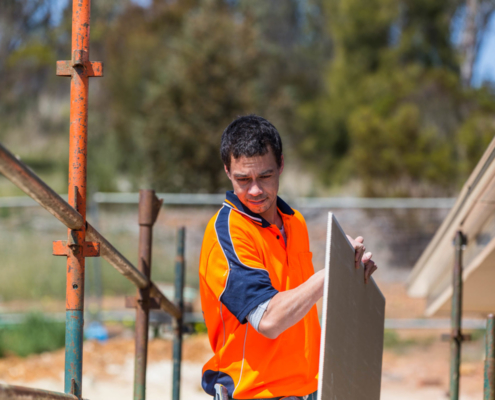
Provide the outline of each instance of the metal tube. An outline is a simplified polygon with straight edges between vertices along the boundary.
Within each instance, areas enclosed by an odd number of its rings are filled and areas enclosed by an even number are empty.
[[[135,364],[134,387],[134,400],[144,400],[146,397],[146,372],[147,362],[148,340],[150,297],[150,292],[149,285],[145,288],[137,290],[136,301],[135,344]],[[157,199],[153,190],[141,190],[139,194],[139,224],[140,228],[139,239],[139,255],[138,268],[149,280],[151,274],[152,246],[152,229],[162,203]],[[154,206],[158,203],[158,207]]]
[[[462,301],[463,291],[462,270],[463,269],[462,260],[463,250],[466,243],[465,237],[461,231],[457,231],[454,242],[455,250],[455,260],[453,272],[453,290],[451,316],[451,354],[450,377],[450,400],[459,400],[459,390],[461,346],[463,338],[462,333]]]
[[[170,314],[173,318],[180,318],[182,314],[181,310],[176,305],[166,298],[156,286],[153,282],[151,282],[150,291],[150,295],[155,298],[158,302],[161,309],[166,312]]]
[[[67,261],[66,304],[65,380],[65,392],[74,394],[80,398],[82,391],[82,380],[84,308],[85,261],[84,246],[86,229],[87,146],[88,96],[88,73],[85,65],[89,60],[90,4],[90,0],[73,0],[72,19],[72,57],[70,125],[69,158],[69,178],[68,203],[82,216],[83,224],[79,229],[68,229]]]
[[[91,225],[87,223],[86,238],[90,241],[100,242],[100,255],[118,271],[133,283],[139,288],[143,288],[149,285],[149,279],[133,266],[133,264],[122,255],[112,244]]]
[[[74,229],[80,229],[84,224],[82,216],[76,211],[54,191],[48,186],[27,166],[17,158],[0,143],[0,172],[17,186],[68,227]]]
[[[49,391],[38,389],[24,387],[4,384],[0,384],[0,400],[64,400],[62,399],[79,400],[75,395]]]
[[[3,174],[17,186],[63,223],[69,228],[79,229],[84,223],[82,216],[38,177],[33,171],[0,144],[0,172]],[[100,256],[112,265],[117,271],[123,275],[139,288],[143,288],[150,284],[150,281],[139,271],[102,235],[92,226],[88,222],[86,225],[86,240],[100,243]],[[161,309],[175,317],[180,316],[180,310],[162,294],[160,290],[151,282],[150,292],[151,296],[156,298],[159,302]]]
[[[495,319],[493,314],[489,315],[487,320],[485,340],[486,344],[486,353],[484,373],[484,400],[495,400]]]
[[[184,255],[185,243],[185,227],[178,228],[177,243],[177,253],[175,267],[175,303],[180,309],[182,315],[184,315],[184,305],[183,296],[185,276],[185,259]],[[180,394],[181,369],[182,353],[183,321],[183,317],[175,318],[173,322],[174,333],[173,352],[173,379],[172,400],[180,400]]]

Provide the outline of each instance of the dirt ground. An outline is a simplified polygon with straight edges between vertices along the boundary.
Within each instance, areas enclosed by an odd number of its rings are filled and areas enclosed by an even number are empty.
[[[395,339],[384,349],[381,400],[447,400],[449,370],[449,344],[439,340],[443,330],[395,330]],[[123,399],[132,397],[134,365],[134,343],[132,330],[119,329],[111,335],[118,335],[104,344],[91,341],[85,342],[83,368],[83,398],[94,400]],[[12,356],[0,359],[0,382],[41,388],[63,392],[64,349],[53,352],[30,356],[24,359]],[[183,354],[184,358],[181,385],[182,399],[197,400],[210,398],[201,389],[201,370],[204,363],[212,355],[206,335],[195,335],[185,338]],[[172,356],[172,342],[164,339],[150,340],[147,381],[147,400],[171,399]],[[482,400],[484,347],[482,338],[463,344],[461,372],[461,400]],[[420,318],[424,310],[424,300],[407,298],[404,285],[400,283],[378,282],[387,300],[386,318]],[[5,310],[16,312],[32,308],[32,304],[24,302],[11,302],[3,305]],[[107,310],[121,309],[124,301],[120,298],[104,298],[103,308]],[[46,312],[63,309],[63,302],[46,301],[36,307]]]
[[[432,332],[421,332],[421,334],[410,333],[402,338],[406,344],[408,339],[412,343],[385,350],[383,362],[382,400],[438,400],[447,398],[449,366],[448,361],[449,345],[433,338]],[[133,360],[134,344],[132,338],[114,338],[103,344],[87,341],[84,347],[83,392],[85,398],[96,399],[132,398]],[[63,386],[64,350],[32,356],[25,359],[11,356],[0,360],[0,381],[8,383],[61,391]],[[202,363],[210,357],[211,353],[206,335],[194,335],[184,341],[184,360],[182,376],[182,398],[196,400],[209,398],[202,390],[200,384]],[[171,377],[172,373],[171,356],[171,342],[162,338],[150,341],[147,392],[148,399],[169,399],[171,395]],[[461,400],[482,399],[483,363],[479,344],[472,344],[466,350],[468,360],[463,362],[461,370]]]

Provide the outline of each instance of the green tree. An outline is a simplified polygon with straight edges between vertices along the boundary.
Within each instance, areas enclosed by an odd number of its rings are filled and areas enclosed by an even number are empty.
[[[424,0],[406,0],[398,3],[391,0],[343,0],[328,2],[327,12],[334,51],[326,79],[326,94],[316,101],[304,104],[300,111],[307,124],[308,137],[301,142],[302,151],[313,160],[318,153],[318,165],[327,180],[343,181],[354,177],[360,180],[364,196],[425,196],[454,194],[482,153],[486,144],[493,136],[493,128],[488,129],[495,106],[494,96],[485,89],[462,88],[456,50],[450,40],[450,23],[459,4],[455,2],[431,2]]]
[[[276,63],[276,56],[265,50],[249,15],[236,15],[232,9],[222,1],[189,1],[178,2],[154,2],[150,8],[131,7],[121,15],[107,36],[106,47],[111,64],[107,66],[108,73],[109,111],[110,126],[116,138],[114,142],[120,153],[120,169],[135,177],[135,185],[148,184],[159,190],[180,191],[202,190],[216,192],[227,186],[219,154],[219,144],[222,131],[236,116],[249,113],[260,113],[284,126],[285,117],[295,108],[290,94],[282,87],[263,84],[269,80],[271,64]]]

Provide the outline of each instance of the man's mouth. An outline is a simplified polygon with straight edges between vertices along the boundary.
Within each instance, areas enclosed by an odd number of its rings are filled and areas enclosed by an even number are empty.
[[[266,201],[266,198],[258,200],[248,200],[249,202],[250,203],[254,205],[260,205]]]

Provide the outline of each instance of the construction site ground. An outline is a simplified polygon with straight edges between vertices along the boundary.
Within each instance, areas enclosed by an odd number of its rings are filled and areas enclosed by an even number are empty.
[[[432,400],[448,398],[449,358],[449,344],[440,340],[443,330],[407,330],[387,331],[383,361],[382,390],[381,400]],[[84,347],[83,378],[83,397],[87,399],[132,399],[134,368],[134,342],[132,329],[122,326],[111,329],[111,338],[105,343],[86,341]],[[0,359],[0,382],[63,392],[64,348],[56,351],[22,358],[11,355]],[[212,354],[206,334],[195,334],[186,337],[184,343],[181,389],[182,399],[197,400],[211,398],[201,389],[201,370],[204,363]],[[167,339],[152,339],[149,344],[147,387],[148,400],[171,398],[172,356],[172,342]],[[478,334],[473,341],[464,344],[461,371],[461,400],[482,400],[484,347],[482,335]],[[418,318],[424,308],[422,301],[408,298],[403,285],[383,283],[381,287],[387,298],[387,318]],[[3,308],[12,311],[26,310],[26,303],[13,302],[8,305],[4,303]],[[105,309],[123,305],[123,299],[107,298],[104,302]],[[45,311],[53,311],[64,305],[50,302],[45,304]]]
[[[416,342],[397,349],[385,350],[383,363],[382,400],[408,400],[447,399],[449,366],[448,361],[449,345],[438,340],[432,340],[432,336],[424,336],[435,332],[423,332]],[[132,338],[114,338],[103,344],[96,342],[86,342],[84,349],[83,380],[83,396],[88,399],[123,399],[132,397],[134,343]],[[24,359],[12,356],[0,359],[0,382],[21,385],[59,391],[63,390],[64,349],[53,352],[30,356]],[[207,335],[195,335],[185,339],[181,387],[183,399],[197,400],[210,398],[201,389],[201,369],[203,364],[211,355]],[[147,396],[149,400],[170,398],[172,369],[171,356],[171,342],[163,339],[155,339],[150,342],[147,382]],[[482,399],[483,371],[483,363],[481,359],[463,362],[461,370],[461,400]]]

